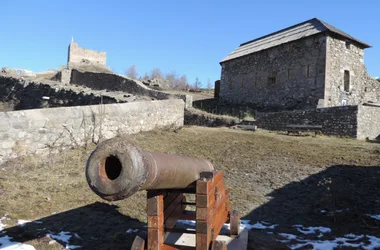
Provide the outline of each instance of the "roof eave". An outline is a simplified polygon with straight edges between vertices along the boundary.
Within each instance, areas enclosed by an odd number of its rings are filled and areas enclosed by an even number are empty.
[[[357,39],[353,39],[347,36],[345,36],[336,32],[332,31],[333,30],[329,30],[325,32],[327,33],[325,34],[330,35],[332,34],[344,40],[348,40],[355,44],[357,44],[360,48],[364,49],[369,48],[373,47],[372,46]]]

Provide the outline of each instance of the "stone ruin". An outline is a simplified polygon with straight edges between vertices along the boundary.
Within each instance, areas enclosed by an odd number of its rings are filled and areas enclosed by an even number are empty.
[[[169,99],[181,99],[185,101],[187,107],[192,106],[192,98],[188,95],[171,94],[149,88],[139,81],[130,79],[124,76],[113,73],[106,65],[106,53],[87,49],[79,47],[73,40],[68,47],[68,52],[67,65],[61,67],[57,70],[50,70],[38,73],[23,69],[3,67],[0,73],[0,111],[7,111],[27,109],[68,106],[87,105],[111,103],[121,103],[137,101],[145,101]],[[153,83],[151,87],[156,86]]]

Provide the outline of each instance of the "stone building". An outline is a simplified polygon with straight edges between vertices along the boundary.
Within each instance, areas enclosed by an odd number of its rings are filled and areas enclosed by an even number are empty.
[[[67,65],[68,67],[72,67],[79,66],[85,64],[93,64],[102,66],[106,67],[106,52],[100,52],[92,50],[79,47],[77,43],[75,43],[72,38],[72,40],[69,46],[68,53],[68,60]]]
[[[376,102],[380,100],[380,83],[368,75],[364,62],[364,49],[369,48],[369,45],[332,26],[332,25],[315,18],[242,44],[220,62],[222,69],[219,95],[221,99],[232,103],[245,104],[250,104],[260,109],[274,110],[291,109],[302,109],[348,105],[356,105],[367,102]]]

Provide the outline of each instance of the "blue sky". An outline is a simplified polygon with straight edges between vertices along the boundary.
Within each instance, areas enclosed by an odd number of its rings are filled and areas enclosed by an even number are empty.
[[[0,20],[1,26],[0,66],[23,68],[35,71],[41,71],[65,65],[67,60],[67,48],[72,37],[82,47],[107,52],[107,65],[118,73],[124,73],[125,69],[134,64],[141,75],[157,67],[164,73],[174,71],[179,75],[186,74],[190,83],[198,76],[204,86],[209,78],[212,82],[220,78],[220,61],[241,43],[315,17],[319,18],[373,46],[365,51],[365,62],[369,73],[373,76],[380,76],[380,0],[363,0],[359,2],[351,0],[287,1],[276,1],[272,0],[258,1],[251,0],[219,1],[144,0],[134,1],[123,0],[93,1],[67,0],[63,1],[45,0],[2,0]]]

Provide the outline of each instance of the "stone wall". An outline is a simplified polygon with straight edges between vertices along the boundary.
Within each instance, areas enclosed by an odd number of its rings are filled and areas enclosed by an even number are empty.
[[[61,107],[98,104],[101,103],[105,104],[118,102],[116,99],[108,96],[96,96],[92,93],[76,92],[69,90],[52,88],[52,87],[46,84],[28,83],[19,79],[0,76],[0,103],[5,103],[8,105],[0,105],[0,111],[6,111],[30,109],[53,107]]]
[[[71,42],[69,46],[68,55],[68,66],[70,67],[76,65],[85,63],[98,64],[105,66],[106,66],[106,52],[100,52],[83,48],[80,48],[77,43],[73,42]]]
[[[324,105],[327,106],[356,105],[370,101],[380,101],[380,83],[368,75],[364,62],[364,50],[356,45],[340,39],[329,36],[327,39],[326,75],[325,100]],[[349,74],[349,89],[345,89],[344,84],[344,76],[346,70]]]
[[[192,105],[192,96],[188,95],[174,94],[167,93],[162,91],[153,90],[148,88],[138,81],[130,79],[120,75],[114,74],[103,73],[89,72],[82,72],[73,68],[71,71],[71,77],[70,84],[82,85],[90,88],[96,90],[122,91],[136,95],[150,96],[151,97],[159,100],[170,99],[181,99],[185,101],[186,108],[191,107]]]
[[[286,131],[286,125],[294,124],[299,125],[322,125],[322,133],[328,135],[357,137],[357,133],[358,123],[357,119],[358,113],[358,106],[344,106],[340,107],[334,107],[317,109],[274,112],[258,112],[256,118],[256,123],[259,128],[280,131]]]
[[[322,34],[284,44],[239,58],[222,63],[222,67],[220,93],[220,98],[229,102],[241,104],[252,104],[260,109],[282,109],[315,108],[319,100],[324,98],[325,65],[326,57],[326,37]]]
[[[380,140],[380,106],[362,105],[359,106],[358,119],[358,127],[357,138],[360,139],[365,139],[367,138]]]
[[[71,69],[67,68],[63,68],[60,72],[60,78],[59,80],[63,83],[70,83],[71,75]]]
[[[50,152],[83,145],[90,142],[98,142],[119,135],[137,133],[141,131],[145,131],[163,128],[177,128],[183,126],[184,116],[184,102],[181,100],[165,100],[161,101],[137,102],[131,103],[70,107],[28,110],[7,112],[0,112],[0,164],[8,160],[22,155],[37,154],[46,154]]]

